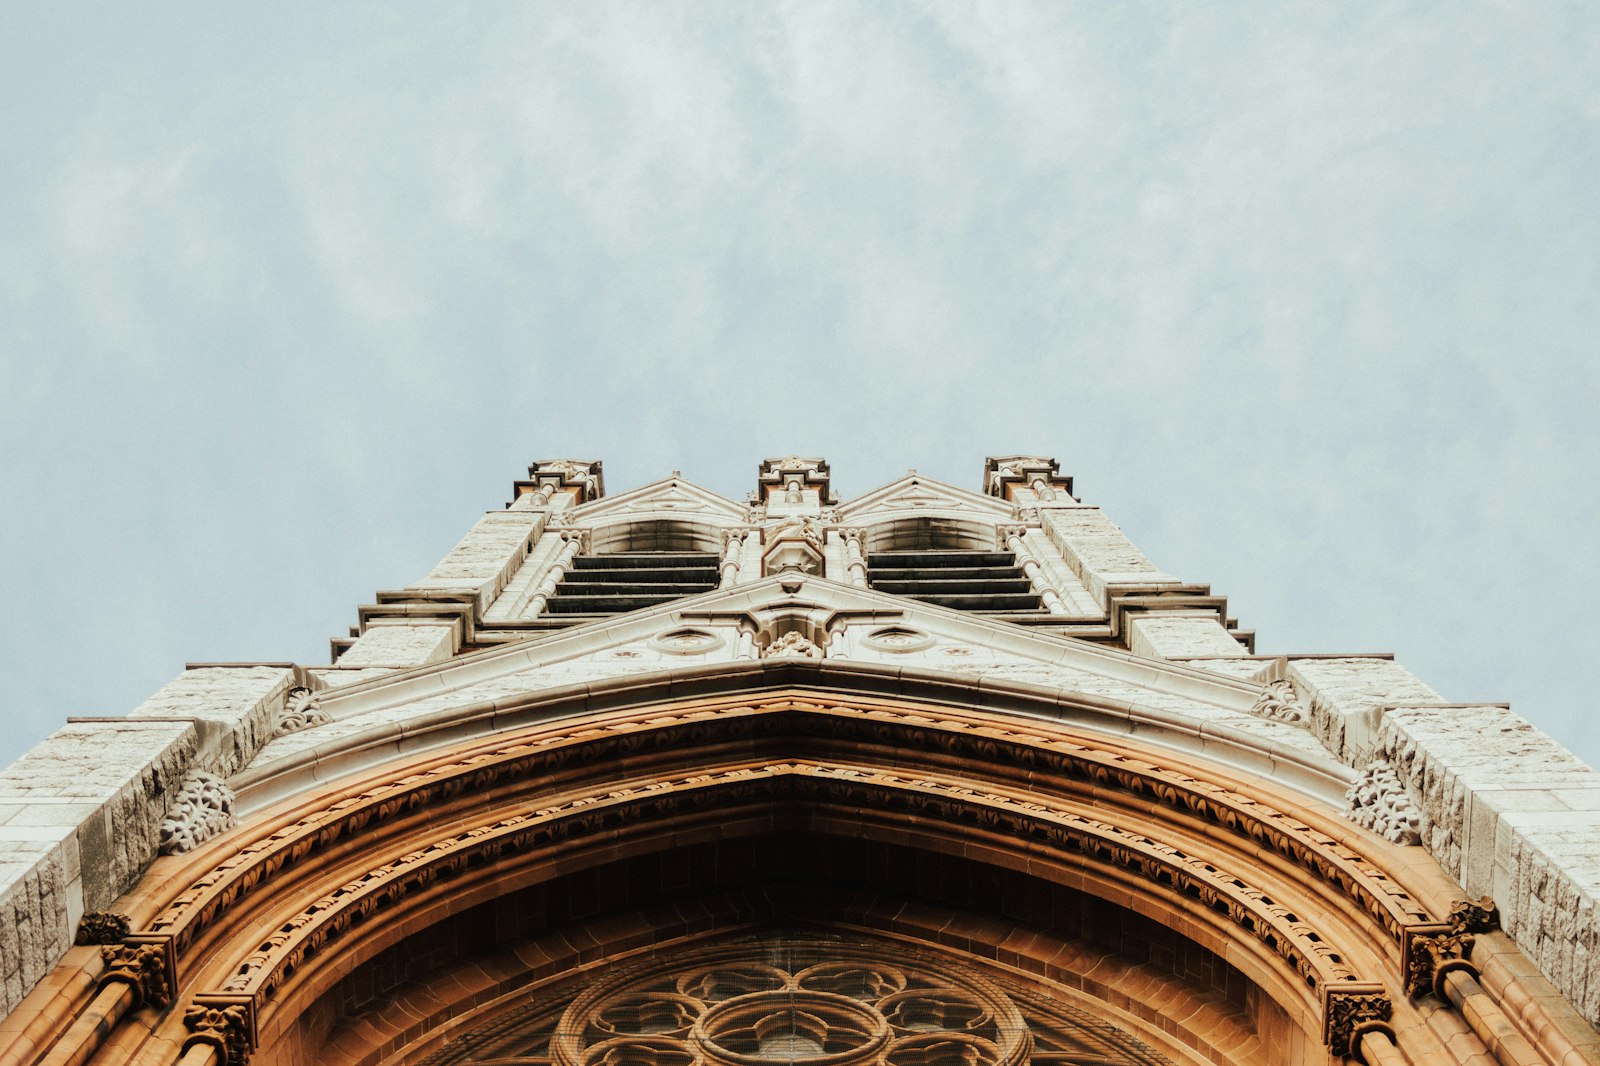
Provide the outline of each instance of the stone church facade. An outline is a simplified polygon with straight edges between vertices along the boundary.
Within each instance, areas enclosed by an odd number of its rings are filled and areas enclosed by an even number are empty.
[[[428,575],[365,606],[328,664],[195,664],[124,718],[75,719],[0,775],[1,1065],[366,1066],[1222,1066],[1599,1063],[1600,777],[1502,705],[1453,705],[1384,654],[1259,655],[1219,595],[1159,570],[1044,456],[992,457],[975,492],[913,473],[849,501],[836,498],[826,461],[794,456],[762,462],[749,500],[731,500],[674,476],[608,496],[598,461],[541,461]]]

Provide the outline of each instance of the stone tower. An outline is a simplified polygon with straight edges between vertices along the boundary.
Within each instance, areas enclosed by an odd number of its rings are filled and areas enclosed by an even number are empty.
[[[730,500],[675,475],[608,497],[599,461],[542,461],[426,575],[361,607],[349,636],[333,640],[331,664],[196,664],[124,718],[72,721],[0,776],[2,1064],[718,1066],[1065,1066],[1600,1063],[1596,898],[1600,875],[1600,778],[1503,706],[1450,704],[1386,655],[1260,654],[1219,595],[1159,570],[1044,456],[990,458],[976,492],[914,474],[843,501],[822,458],[766,459],[749,500]]]

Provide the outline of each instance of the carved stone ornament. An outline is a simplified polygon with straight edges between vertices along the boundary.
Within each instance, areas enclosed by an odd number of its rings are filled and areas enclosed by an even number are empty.
[[[1344,817],[1377,833],[1385,839],[1401,845],[1418,845],[1421,841],[1421,814],[1411,800],[1392,765],[1386,759],[1380,758],[1370,764],[1364,773],[1347,790],[1345,797],[1349,805]]]
[[[1476,970],[1468,961],[1474,941],[1473,935],[1446,923],[1428,923],[1406,929],[1403,946],[1405,969],[1405,992],[1413,998],[1433,992],[1444,1000],[1443,977],[1452,970],[1463,969],[1476,974]]]
[[[248,1066],[251,1054],[250,1024],[246,1006],[239,1004],[220,1006],[194,1004],[184,1012],[184,1025],[192,1034],[185,1044],[185,1048],[201,1044],[209,1045],[217,1050],[225,1066]]]
[[[1293,723],[1304,722],[1309,716],[1291,680],[1283,679],[1271,682],[1265,687],[1250,710],[1253,715],[1271,720]]]
[[[1392,1013],[1392,1005],[1381,985],[1352,982],[1327,988],[1324,1004],[1324,1042],[1334,1056],[1353,1055],[1358,1032],[1376,1028],[1391,1032],[1387,1025]]]
[[[138,999],[136,1006],[148,1005],[157,1009],[166,1009],[172,1002],[171,986],[168,979],[165,951],[156,943],[106,945],[101,948],[101,955],[106,967],[100,978],[101,985],[112,982],[123,982],[133,987]]]
[[[823,655],[821,649],[813,642],[797,631],[790,631],[775,640],[765,648],[763,658],[792,658],[821,659]]]
[[[88,912],[83,916],[76,931],[75,942],[79,946],[116,944],[129,934],[132,925],[129,916],[112,912]]]
[[[1447,919],[1453,930],[1469,933],[1487,933],[1500,929],[1500,918],[1497,906],[1492,897],[1486,895],[1475,900],[1466,900],[1455,902]]]
[[[289,690],[285,696],[283,709],[278,719],[274,737],[280,737],[303,729],[325,724],[331,721],[331,717],[321,709],[315,694],[308,687],[298,686]]]
[[[160,853],[175,854],[192,850],[235,824],[234,806],[235,794],[221,777],[205,771],[192,771],[185,777],[172,805],[160,826]]]

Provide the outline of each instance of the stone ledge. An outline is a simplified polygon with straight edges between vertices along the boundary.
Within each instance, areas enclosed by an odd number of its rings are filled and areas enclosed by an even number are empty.
[[[1591,1024],[1600,1023],[1600,775],[1504,705],[1393,705],[1384,712],[1378,748],[1420,803],[1425,816],[1424,839],[1431,855],[1473,895],[1492,894],[1506,931]]]
[[[194,758],[200,741],[196,721],[125,719],[69,723],[0,773],[0,965],[4,968],[0,1013],[9,1012],[53,966],[72,943],[76,923],[85,911],[106,908],[135,882],[156,854],[160,823],[171,795]]]

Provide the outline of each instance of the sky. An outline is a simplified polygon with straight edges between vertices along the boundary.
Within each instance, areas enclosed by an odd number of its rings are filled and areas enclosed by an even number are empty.
[[[672,472],[741,499],[765,455],[823,455],[847,497],[914,469],[976,489],[985,455],[1051,454],[1161,568],[1221,593],[1265,653],[1389,651],[1451,701],[1503,701],[1592,763],[1600,763],[1592,670],[1600,631],[1600,7],[1591,3],[807,3],[109,5],[18,3],[0,6],[0,548],[7,597],[0,632],[0,765],[73,716],[123,715],[192,661],[323,661],[373,592],[417,581],[538,457],[601,458],[613,494]]]

